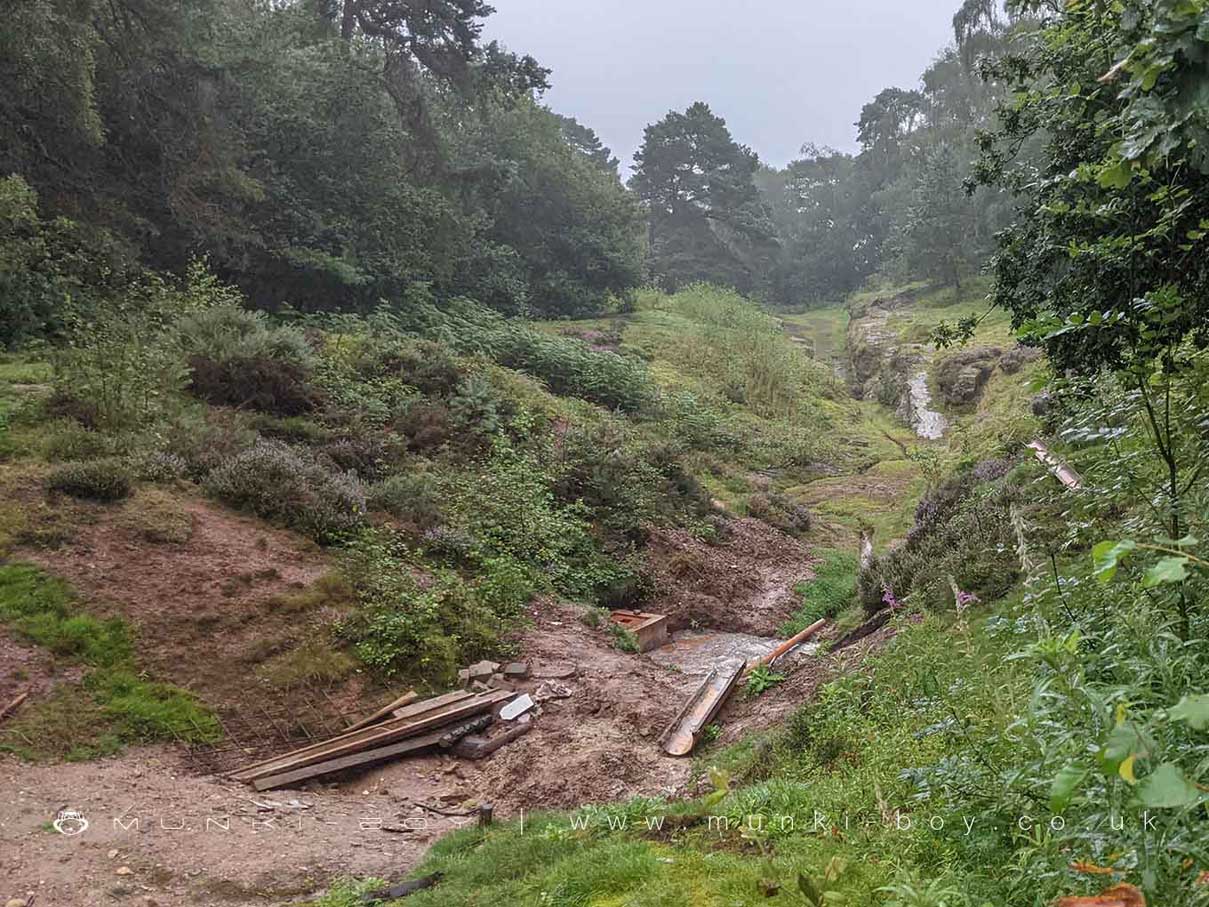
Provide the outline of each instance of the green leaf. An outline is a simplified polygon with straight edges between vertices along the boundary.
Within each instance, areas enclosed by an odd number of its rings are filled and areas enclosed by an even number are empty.
[[[1200,793],[1196,787],[1176,764],[1168,762],[1161,765],[1143,780],[1138,789],[1138,797],[1143,806],[1153,808],[1178,808],[1191,805],[1200,799]]]
[[[809,902],[817,907],[821,904],[822,896],[810,878],[802,873],[798,873],[798,886],[800,890]]]
[[[1185,695],[1177,705],[1168,710],[1168,717],[1172,720],[1185,722],[1194,729],[1200,731],[1209,729],[1209,694],[1197,694],[1195,695]]]
[[[1051,788],[1050,797],[1051,810],[1055,813],[1061,813],[1071,801],[1078,787],[1088,775],[1088,771],[1085,767],[1072,763],[1063,767],[1054,778]]]
[[[1114,164],[1101,169],[1097,178],[1097,182],[1101,188],[1119,190],[1128,187],[1133,177],[1132,170],[1125,161],[1119,161]]]
[[[1145,756],[1146,746],[1137,727],[1133,722],[1126,721],[1117,725],[1109,734],[1100,752],[1106,772],[1111,774],[1119,771],[1121,765],[1130,757]]]
[[[1103,541],[1094,546],[1092,550],[1093,566],[1096,578],[1102,583],[1106,584],[1112,581],[1117,571],[1119,561],[1136,548],[1136,542],[1127,539],[1118,541]]]
[[[1181,582],[1187,578],[1188,557],[1168,557],[1161,560],[1147,570],[1142,583],[1143,587],[1148,588],[1163,584]]]

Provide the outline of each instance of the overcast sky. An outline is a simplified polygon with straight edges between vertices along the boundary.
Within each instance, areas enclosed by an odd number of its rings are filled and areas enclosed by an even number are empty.
[[[497,12],[487,20],[485,34],[516,52],[529,53],[554,72],[545,102],[558,112],[572,115],[596,130],[627,166],[640,143],[645,125],[701,99],[726,120],[736,139],[754,148],[765,162],[784,166],[807,141],[851,151],[855,146],[855,124],[862,106],[884,86],[912,87],[941,47],[951,40],[951,17],[961,0],[492,0]]]

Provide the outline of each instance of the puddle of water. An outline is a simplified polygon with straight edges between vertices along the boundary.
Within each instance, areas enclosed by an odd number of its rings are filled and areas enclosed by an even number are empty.
[[[948,426],[947,420],[942,414],[931,409],[932,397],[927,384],[927,372],[921,372],[909,381],[909,388],[913,425],[918,436],[930,440],[937,440],[942,438]]]
[[[743,634],[709,631],[684,631],[674,633],[670,644],[648,653],[648,657],[656,663],[676,668],[686,675],[703,677],[716,667],[726,663],[749,661],[770,654],[784,640]],[[793,654],[812,651],[818,647],[808,643],[800,647]]]

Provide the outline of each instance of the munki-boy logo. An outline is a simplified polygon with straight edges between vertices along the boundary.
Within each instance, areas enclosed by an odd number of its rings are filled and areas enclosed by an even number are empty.
[[[66,836],[75,836],[83,833],[89,826],[88,820],[79,812],[72,809],[64,808],[57,813],[52,823],[56,831]]]

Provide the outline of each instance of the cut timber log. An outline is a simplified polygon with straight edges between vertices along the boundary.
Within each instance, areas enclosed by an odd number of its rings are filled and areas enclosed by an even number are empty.
[[[825,618],[817,621],[802,631],[779,645],[771,653],[758,659],[750,665],[750,669],[761,665],[770,666],[782,657],[809,639],[823,629],[827,622]]]
[[[660,738],[664,751],[673,756],[684,756],[691,753],[701,733],[721,708],[732,693],[746,667],[746,663],[738,662],[714,669],[688,701]]]
[[[396,710],[415,702],[418,698],[418,694],[413,690],[404,694],[379,710],[348,727],[345,732],[356,731],[377,723],[386,719]]]
[[[408,717],[390,719],[372,727],[344,734],[241,769],[230,776],[236,780],[246,781],[299,768],[353,753],[384,746],[492,709],[497,704],[513,697],[511,692],[495,691],[479,695],[469,695],[458,701]],[[419,708],[421,702],[406,708]]]
[[[452,754],[458,757],[473,760],[482,759],[529,732],[533,726],[532,722],[517,724],[505,732],[489,738],[474,736],[468,736],[459,741],[452,749]]]

